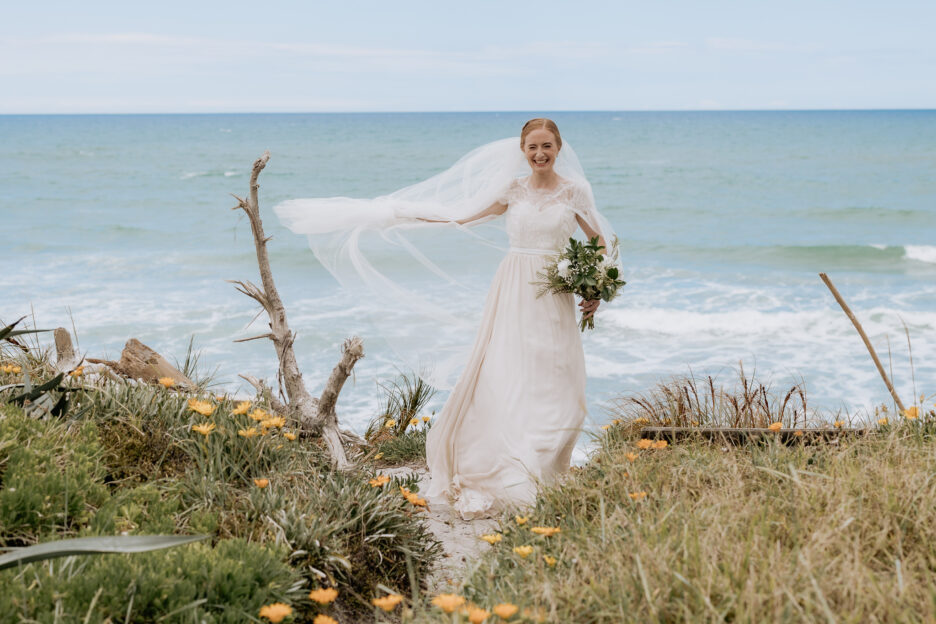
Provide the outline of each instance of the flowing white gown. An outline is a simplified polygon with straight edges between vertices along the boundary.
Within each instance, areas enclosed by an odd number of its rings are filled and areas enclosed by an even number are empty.
[[[501,201],[508,204],[505,223],[511,246],[496,272],[487,295],[483,316],[467,363],[445,405],[427,435],[426,451],[431,480],[425,494],[430,504],[450,505],[464,520],[492,515],[507,507],[521,507],[535,501],[537,481],[548,482],[569,469],[571,455],[586,414],[584,357],[573,294],[547,294],[537,298],[538,286],[532,284],[552,254],[563,248],[577,228],[576,213],[587,212],[587,196],[581,184],[566,178],[553,190],[538,190],[529,186],[529,178],[521,178],[512,183]]]

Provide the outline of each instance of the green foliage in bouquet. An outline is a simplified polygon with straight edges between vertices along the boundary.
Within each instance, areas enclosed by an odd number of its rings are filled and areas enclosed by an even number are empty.
[[[616,297],[626,282],[620,279],[620,269],[618,265],[618,241],[616,237],[612,242],[610,251],[607,255],[602,253],[604,246],[599,244],[598,237],[593,237],[586,244],[570,237],[569,245],[546,266],[544,271],[538,274],[543,280],[532,283],[541,286],[537,296],[549,293],[571,293],[579,296],[586,300],[594,300],[599,299],[608,302]],[[582,331],[594,328],[594,315],[587,318],[583,317],[579,325]]]

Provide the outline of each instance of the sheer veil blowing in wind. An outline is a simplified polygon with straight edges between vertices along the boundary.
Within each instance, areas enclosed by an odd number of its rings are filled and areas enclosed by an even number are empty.
[[[503,248],[502,226],[488,223],[497,217],[487,217],[463,226],[455,222],[482,211],[500,199],[514,180],[531,172],[521,149],[520,136],[489,142],[470,151],[447,169],[423,181],[375,198],[328,197],[291,199],[273,207],[281,222],[293,232],[306,235],[317,260],[340,282],[350,297],[367,299],[373,309],[397,311],[397,315],[376,314],[372,320],[403,363],[420,373],[430,384],[443,389],[451,389],[468,354],[477,325],[477,306],[484,301],[484,291],[477,288],[477,275],[490,279],[498,260],[489,248]],[[614,236],[610,224],[596,208],[591,188],[572,146],[564,142],[554,167],[557,174],[572,182],[583,196],[575,211],[610,243]],[[478,243],[477,253],[469,257],[451,258],[445,241],[453,237]],[[410,323],[418,325],[418,331],[403,331],[398,325],[403,312]],[[451,305],[454,298],[475,303],[465,306]],[[433,219],[441,222],[428,223],[419,219]]]

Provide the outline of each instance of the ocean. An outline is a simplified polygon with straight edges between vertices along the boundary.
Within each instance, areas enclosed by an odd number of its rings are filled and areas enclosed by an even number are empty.
[[[607,420],[606,403],[618,396],[643,392],[675,375],[713,375],[731,385],[739,363],[779,389],[803,381],[812,407],[828,417],[842,411],[863,416],[890,398],[857,334],[817,275],[826,271],[865,326],[906,404],[920,394],[936,394],[936,111],[774,111],[768,112],[558,112],[549,114],[581,159],[599,207],[618,232],[627,283],[620,298],[599,308],[596,331],[584,337],[591,431]],[[297,338],[296,351],[309,388],[316,395],[336,362],[342,340],[353,333],[364,337],[366,354],[338,399],[341,424],[362,433],[383,398],[377,383],[394,379],[402,364],[368,319],[378,312],[366,298],[344,291],[317,262],[303,238],[280,226],[271,206],[287,198],[332,196],[373,197],[428,178],[483,142],[516,135],[525,120],[543,113],[493,113],[0,116],[0,225],[0,321],[31,315],[39,327],[75,326],[81,352],[116,360],[126,340],[134,336],[170,358],[183,358],[190,338],[201,355],[202,372],[214,372],[218,391],[249,391],[239,372],[273,379],[277,363],[270,341],[232,342],[262,332],[266,322],[253,301],[236,292],[227,279],[259,280],[249,225],[229,194],[246,194],[251,163],[267,148],[273,156],[261,179],[261,205],[275,279]],[[419,327],[401,311],[397,332],[418,338]],[[478,274],[477,284],[486,284],[492,275]],[[578,460],[588,440],[583,434]]]

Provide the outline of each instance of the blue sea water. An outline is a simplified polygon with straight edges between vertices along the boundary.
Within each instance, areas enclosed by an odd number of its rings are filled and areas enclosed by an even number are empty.
[[[715,373],[728,382],[740,360],[779,387],[804,378],[813,408],[867,412],[888,396],[858,336],[816,275],[826,271],[855,310],[892,372],[903,400],[936,388],[936,111],[802,111],[784,112],[558,112],[550,115],[579,155],[600,207],[620,235],[627,282],[623,296],[599,310],[597,331],[585,337],[591,427],[606,421],[603,405],[617,395],[644,391],[672,375]],[[277,361],[267,340],[237,344],[231,340],[263,332],[265,318],[252,323],[258,309],[225,279],[258,279],[249,225],[228,193],[245,194],[251,162],[268,148],[274,155],[261,179],[263,208],[274,274],[298,339],[295,347],[309,387],[315,394],[334,365],[342,339],[355,332],[364,337],[367,353],[338,401],[341,421],[360,432],[379,407],[377,381],[391,378],[400,363],[367,320],[369,302],[343,291],[314,258],[303,239],[280,226],[270,208],[281,199],[338,195],[372,197],[430,177],[479,144],[517,134],[530,113],[0,116],[0,316],[4,322],[33,312],[38,326],[76,326],[81,350],[91,356],[116,358],[127,338],[136,337],[163,353],[182,357],[191,335],[204,363],[230,391],[244,386],[237,373],[273,378]],[[406,324],[406,311],[400,311],[400,331],[419,332]],[[905,326],[910,335],[914,366],[911,372]]]

